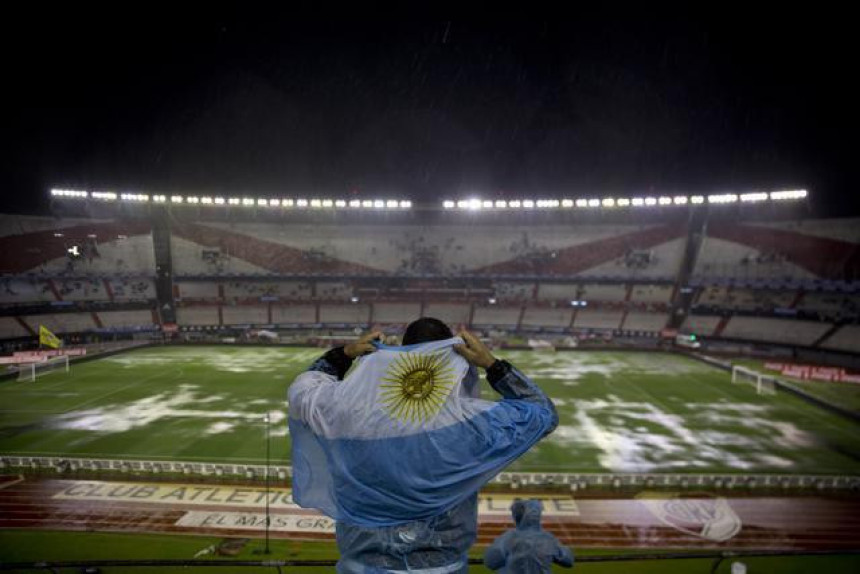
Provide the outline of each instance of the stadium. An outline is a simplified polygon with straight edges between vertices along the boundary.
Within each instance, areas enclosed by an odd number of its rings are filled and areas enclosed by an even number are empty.
[[[101,44],[74,48],[48,67],[53,76],[85,87],[82,93],[105,106],[71,100],[54,111],[34,94],[55,78],[36,79],[19,141],[43,141],[6,179],[22,192],[0,210],[0,570],[18,572],[331,572],[339,558],[334,519],[295,502],[289,386],[327,351],[381,330],[386,345],[400,346],[408,324],[422,317],[437,318],[455,333],[468,331],[548,394],[559,417],[555,430],[485,483],[479,493],[477,543],[469,551],[470,572],[490,572],[481,561],[489,545],[512,526],[510,505],[521,498],[540,501],[544,528],[576,553],[576,568],[587,573],[858,571],[860,551],[860,220],[833,176],[815,177],[816,151],[753,141],[764,132],[801,140],[805,123],[772,123],[759,100],[721,86],[759,86],[763,78],[699,74],[699,62],[736,49],[698,37],[688,45],[672,32],[653,50],[667,80],[641,79],[651,65],[637,59],[638,43],[603,56],[603,41],[580,25],[584,52],[547,65],[542,56],[567,53],[567,30],[545,23],[529,32],[501,26],[505,38],[452,22],[411,28],[419,40],[391,40],[404,54],[380,55],[362,42],[388,29],[313,26],[284,41],[280,25],[182,24],[161,47],[117,49],[132,56],[126,72],[114,70]],[[82,53],[111,69],[103,76],[63,68]],[[446,90],[462,89],[481,105],[452,103]],[[150,51],[181,63],[153,71]],[[688,51],[695,74],[674,85]],[[733,101],[722,113],[691,103]],[[498,77],[512,90],[490,103]],[[606,73],[621,52],[634,63]],[[500,396],[485,381],[480,397],[495,402]],[[696,149],[733,161],[705,163]],[[357,134],[348,146],[333,136],[342,130]],[[808,110],[786,95],[786,111]],[[569,75],[554,85],[554,65]],[[725,124],[745,134],[731,140]]]
[[[802,192],[701,197],[645,197],[620,206],[613,197],[595,201],[535,200],[534,206],[467,200],[425,207],[392,198],[361,207],[335,199],[118,196],[53,189],[56,217],[4,216],[3,344],[15,372],[3,385],[3,472],[38,476],[40,489],[63,477],[69,499],[96,500],[101,496],[87,481],[200,481],[216,485],[260,481],[268,472],[279,489],[288,486],[290,444],[285,423],[286,386],[325,350],[374,327],[396,339],[410,319],[428,315],[477,333],[547,390],[561,412],[559,429],[499,476],[494,486],[589,496],[654,489],[797,493],[848,493],[858,487],[857,426],[860,396],[854,373],[858,367],[857,220],[788,219],[805,200]],[[40,362],[26,362],[44,326],[67,343]],[[19,518],[5,513],[4,526],[31,525],[80,528],[80,517]],[[799,547],[829,547],[835,542],[809,534],[778,532]],[[736,547],[781,546],[761,533],[747,540],[741,529]],[[665,547],[700,545],[708,540],[668,539]],[[607,534],[598,544],[625,547],[632,542]]]

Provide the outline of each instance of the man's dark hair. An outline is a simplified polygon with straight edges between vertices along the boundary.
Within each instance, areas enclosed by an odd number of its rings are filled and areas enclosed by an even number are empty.
[[[408,325],[402,340],[402,345],[408,345],[452,338],[453,336],[451,329],[444,323],[437,319],[429,317],[423,317],[414,321]]]

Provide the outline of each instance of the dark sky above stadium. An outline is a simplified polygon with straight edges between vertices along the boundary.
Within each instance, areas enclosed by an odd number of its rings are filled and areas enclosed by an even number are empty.
[[[260,13],[251,16],[232,13],[33,13],[8,20],[2,38],[6,103],[2,153],[4,210],[31,211],[44,207],[46,190],[53,186],[134,191],[265,195],[394,196],[428,201],[475,194],[486,197],[589,195],[631,196],[648,191],[668,193],[753,190],[807,187],[820,214],[860,214],[860,204],[847,180],[851,109],[848,85],[857,65],[850,60],[848,19],[835,14],[752,12],[715,6],[724,12],[691,16],[673,12],[548,15],[525,13],[501,22],[449,20],[400,22],[369,18],[328,20]]]

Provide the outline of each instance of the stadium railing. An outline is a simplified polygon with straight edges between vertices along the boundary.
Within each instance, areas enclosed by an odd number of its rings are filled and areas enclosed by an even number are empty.
[[[494,478],[489,484],[507,486],[511,489],[561,487],[573,491],[595,488],[617,489],[631,487],[661,488],[666,487],[694,488],[761,489],[821,489],[854,490],[860,489],[860,476],[850,475],[735,474],[719,473],[543,473],[504,472]],[[208,476],[213,477],[239,477],[252,480],[266,477],[265,464],[230,464],[211,462],[54,457],[24,456],[0,453],[0,470],[19,470],[25,472],[48,472],[61,475],[70,472],[127,474],[136,478],[144,474],[148,477],[164,475]],[[292,475],[292,467],[273,463],[269,468],[269,476],[286,482]]]

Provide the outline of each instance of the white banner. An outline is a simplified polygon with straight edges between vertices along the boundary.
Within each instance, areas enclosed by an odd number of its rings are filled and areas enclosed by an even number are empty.
[[[860,375],[853,373],[846,372],[843,368],[814,365],[770,362],[764,363],[765,369],[779,371],[781,375],[799,379],[835,382],[860,383]]]
[[[262,488],[246,488],[231,486],[209,486],[198,484],[158,484],[122,482],[76,481],[52,497],[56,499],[102,501],[114,501],[119,500],[128,502],[227,507],[244,507],[259,508],[266,504],[266,490]],[[292,501],[290,489],[271,488],[268,495],[270,507],[282,509],[296,509],[300,508]]]
[[[266,518],[265,513],[188,511],[174,525],[179,526],[197,528],[203,528],[253,530],[257,531],[265,530]],[[270,530],[274,532],[315,533],[322,533],[333,534],[335,530],[335,520],[320,516],[306,516],[275,514],[270,514]]]
[[[259,509],[266,504],[266,489],[257,487],[211,486],[200,484],[180,484],[89,481],[70,481],[65,488],[52,497],[56,499],[98,501],[120,501],[142,503],[168,504],[176,506],[234,507]],[[509,494],[501,495],[487,493],[479,497],[478,511],[480,516],[511,518],[510,506],[518,497]],[[575,500],[569,496],[555,496],[538,495],[530,497],[541,502],[544,516],[579,516],[580,512]],[[300,510],[299,506],[293,502],[290,489],[280,488],[271,488],[268,495],[270,508],[281,510]]]

